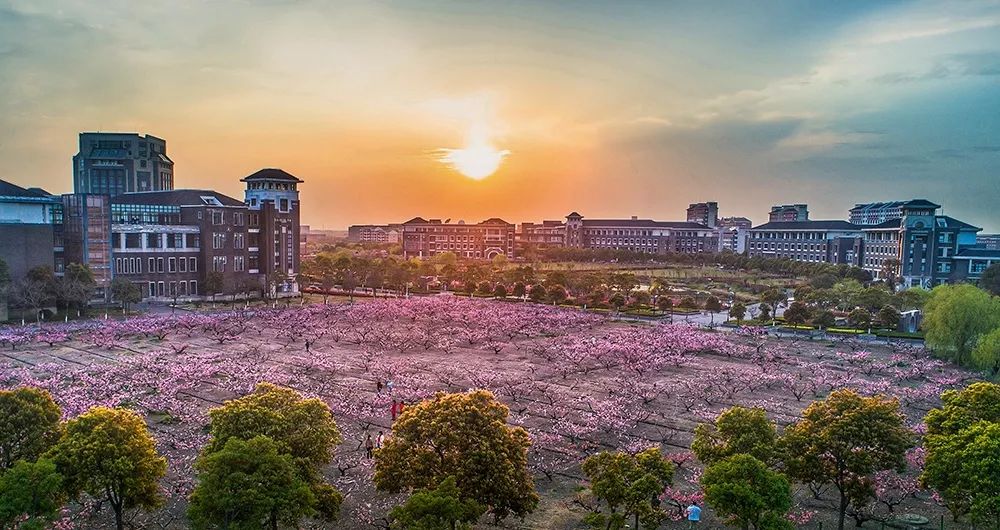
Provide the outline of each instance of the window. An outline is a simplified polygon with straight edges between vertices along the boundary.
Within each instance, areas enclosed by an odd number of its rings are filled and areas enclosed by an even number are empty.
[[[153,297],[157,296],[156,295],[156,283],[154,282],[149,282],[148,285],[148,296]]]
[[[164,272],[164,259],[162,258],[157,258],[157,272],[162,273]]]
[[[189,294],[192,295],[197,295],[197,282],[196,280],[192,280],[190,281],[189,282]]]
[[[212,220],[212,225],[220,225],[224,223],[224,212],[216,210],[211,210]]]
[[[245,271],[245,256],[234,256],[234,264],[233,271],[240,272]]]
[[[187,259],[182,257],[181,257],[178,264],[179,266],[179,272],[186,272],[187,270]]]
[[[244,216],[245,214],[241,212],[236,212],[234,213],[233,214],[233,225],[236,226],[243,226],[244,222]]]
[[[148,272],[152,273],[156,271],[155,258],[150,257],[149,259],[148,257]]]
[[[245,249],[245,235],[241,233],[235,233],[234,236],[234,249]]]
[[[168,258],[168,272],[173,273],[177,272],[177,268],[176,259],[177,258],[172,257]]]
[[[190,273],[191,272],[197,272],[197,261],[195,257],[189,257],[188,260],[189,264],[188,268]]]
[[[227,261],[227,256],[213,256],[213,271],[218,272],[225,272],[226,265]]]
[[[289,203],[288,199],[279,199],[279,210],[283,212],[288,212],[289,210]]]
[[[215,232],[213,235],[213,246],[212,248],[217,250],[225,247],[226,234],[224,233]]]

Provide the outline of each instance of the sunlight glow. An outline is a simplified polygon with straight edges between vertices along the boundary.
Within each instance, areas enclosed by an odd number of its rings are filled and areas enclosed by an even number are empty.
[[[509,150],[496,148],[489,140],[489,136],[483,127],[474,127],[467,137],[465,147],[460,149],[443,148],[439,150],[441,154],[439,161],[469,178],[476,180],[481,180],[495,173],[499,167],[504,157],[510,154]]]

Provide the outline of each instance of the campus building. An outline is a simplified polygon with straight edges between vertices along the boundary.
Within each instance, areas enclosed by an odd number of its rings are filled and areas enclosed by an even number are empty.
[[[725,217],[719,220],[718,228],[720,232],[719,236],[720,240],[720,251],[726,251],[741,254],[746,252],[749,236],[749,232],[752,227],[752,221],[744,217]]]
[[[79,151],[73,158],[73,189],[75,193],[116,196],[123,193],[172,190],[174,186],[174,162],[167,156],[166,141],[153,136],[134,133],[113,133],[85,132],[79,134]]]
[[[718,202],[691,203],[686,211],[687,217],[687,222],[701,224],[713,228],[717,227],[719,223],[718,210]]]
[[[518,255],[523,255],[522,252],[529,249],[541,249],[565,246],[566,236],[566,225],[563,221],[555,220],[545,220],[541,223],[525,222],[521,223],[519,231],[516,234],[516,244],[518,251]]]
[[[752,257],[782,258],[806,262],[843,264],[860,266],[864,251],[862,233],[860,227],[843,220],[804,220],[800,221],[772,221],[750,229],[747,247],[747,254]]]
[[[769,222],[800,222],[809,220],[808,208],[806,204],[787,204],[785,205],[776,205],[771,207],[769,214]]]
[[[39,266],[48,266],[58,273],[63,273],[62,204],[60,198],[37,188],[26,189],[0,179],[0,255],[7,264],[10,278],[16,280],[24,277],[29,270]]]
[[[386,225],[353,225],[348,228],[347,240],[353,242],[376,243],[382,244],[389,243],[399,243],[401,240],[402,228],[402,224],[390,224]]]
[[[719,247],[719,231],[701,223],[689,222],[658,221],[633,217],[629,219],[586,219],[577,212],[573,212],[566,217],[566,228],[565,245],[570,247],[621,250],[654,254],[716,252]]]
[[[977,245],[987,249],[994,250],[1000,250],[1000,234],[977,234]]]
[[[443,222],[439,219],[426,220],[417,216],[403,224],[403,252],[405,258],[428,258],[443,252],[451,252],[460,257],[476,259],[491,259],[499,254],[511,258],[515,257],[515,225],[498,218],[492,218],[473,225],[460,221],[456,223]]]
[[[896,201],[865,203],[857,204],[849,210],[849,222],[858,225],[870,226],[880,224],[890,220],[902,218],[904,209],[906,208],[937,206],[925,199],[914,199],[907,201]]]

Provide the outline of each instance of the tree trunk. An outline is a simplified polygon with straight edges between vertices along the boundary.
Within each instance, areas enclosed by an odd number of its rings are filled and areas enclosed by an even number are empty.
[[[838,515],[838,530],[845,530],[845,519],[848,502],[847,497],[842,491],[840,494],[839,512]]]
[[[114,504],[112,506],[115,512],[115,516],[116,526],[117,530],[124,530],[124,523],[122,515],[122,507]]]

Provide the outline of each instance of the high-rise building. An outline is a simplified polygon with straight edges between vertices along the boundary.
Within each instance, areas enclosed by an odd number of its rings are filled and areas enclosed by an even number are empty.
[[[123,193],[172,190],[174,186],[174,162],[168,157],[165,140],[153,136],[134,133],[113,133],[85,132],[79,134],[79,151],[73,158],[73,171],[74,193],[81,193],[116,196]]]
[[[691,203],[686,211],[687,215],[687,222],[698,223],[713,228],[717,226],[719,221],[718,214],[718,202]]]
[[[245,202],[249,209],[249,272],[261,274],[271,285],[276,277],[281,279],[275,288],[278,293],[290,293],[298,291],[297,276],[300,269],[300,210],[298,184],[305,182],[280,169],[266,168],[240,179],[246,183]]]

